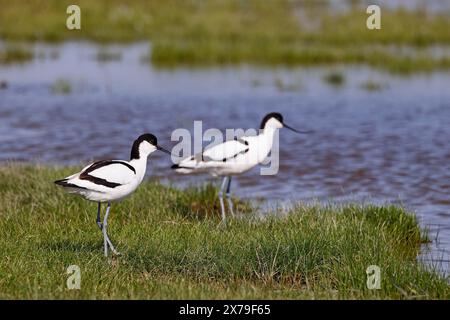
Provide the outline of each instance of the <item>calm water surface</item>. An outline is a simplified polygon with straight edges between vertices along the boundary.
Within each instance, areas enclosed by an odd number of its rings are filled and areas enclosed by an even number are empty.
[[[450,243],[450,73],[436,73],[403,77],[390,75],[363,67],[303,68],[283,68],[269,69],[246,66],[218,68],[161,70],[144,61],[151,49],[146,43],[123,46],[109,46],[107,50],[121,54],[120,60],[101,62],[95,59],[100,47],[86,43],[68,43],[57,46],[35,45],[38,58],[24,65],[0,66],[0,81],[5,80],[8,86],[0,91],[0,161],[14,160],[61,164],[78,164],[101,158],[128,158],[131,143],[140,133],[149,131],[158,136],[162,145],[171,146],[170,135],[175,128],[193,129],[193,120],[203,120],[203,128],[257,128],[263,115],[272,111],[280,111],[290,124],[300,129],[312,129],[316,133],[300,136],[283,129],[280,134],[280,170],[278,175],[261,177],[257,168],[234,180],[234,193],[244,197],[265,197],[272,205],[294,200],[340,203],[351,201],[382,204],[388,203],[401,204],[417,213],[423,225],[428,227],[435,240],[430,252],[424,251],[423,260],[438,259],[448,267]],[[201,183],[207,176],[176,176],[169,170],[170,160],[160,153],[150,158],[148,174],[176,184]],[[331,71],[343,72],[346,82],[338,87],[327,84],[322,78]],[[362,87],[368,80],[381,84],[382,90],[368,91]],[[71,90],[68,94],[57,93],[58,84],[67,83]]]

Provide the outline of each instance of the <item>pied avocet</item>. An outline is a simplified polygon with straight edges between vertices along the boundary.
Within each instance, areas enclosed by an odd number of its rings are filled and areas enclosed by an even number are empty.
[[[244,136],[215,145],[194,156],[184,159],[180,162],[172,167],[176,172],[186,174],[206,172],[214,176],[219,176],[224,177],[219,191],[219,199],[221,207],[222,221],[225,222],[225,212],[223,194],[225,194],[231,214],[234,216],[233,206],[230,195],[231,177],[242,174],[257,165],[263,162],[268,155],[272,148],[274,137],[276,130],[284,127],[298,133],[308,133],[311,131],[299,131],[285,124],[280,113],[273,112],[266,115],[261,122],[259,135],[255,136]]]
[[[140,136],[134,141],[131,152],[130,161],[116,160],[104,160],[95,162],[87,166],[79,172],[60,180],[55,181],[56,184],[61,186],[70,193],[76,194],[81,196],[88,200],[93,201],[98,203],[97,218],[96,222],[103,234],[104,242],[104,255],[108,256],[108,245],[114,254],[118,254],[107,234],[107,220],[110,212],[111,202],[120,200],[126,197],[135,191],[142,181],[146,172],[147,158],[153,151],[160,150],[171,155],[171,153],[157,144],[157,138],[151,134],[147,133]],[[102,225],[100,218],[101,203],[108,203]]]

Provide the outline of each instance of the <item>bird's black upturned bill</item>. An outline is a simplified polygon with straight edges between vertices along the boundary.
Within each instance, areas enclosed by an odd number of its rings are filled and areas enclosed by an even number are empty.
[[[293,128],[284,123],[283,122],[283,126],[288,129],[300,134],[308,134],[314,132],[311,130],[305,131],[301,131]]]
[[[171,152],[164,148],[160,146],[157,146],[157,149],[161,151],[170,155],[171,155]]]

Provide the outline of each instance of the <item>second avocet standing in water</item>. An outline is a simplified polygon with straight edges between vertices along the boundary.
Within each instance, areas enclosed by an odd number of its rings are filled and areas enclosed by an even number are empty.
[[[56,184],[61,186],[69,192],[79,195],[90,201],[94,201],[98,203],[97,218],[97,224],[103,234],[104,240],[104,255],[108,256],[108,245],[114,254],[119,254],[108,237],[107,230],[107,221],[111,205],[111,202],[120,200],[133,193],[143,180],[146,171],[147,157],[156,150],[160,150],[166,153],[171,154],[171,153],[157,144],[157,138],[153,135],[148,133],[140,136],[133,144],[131,152],[130,161],[116,160],[105,160],[95,162],[87,166],[79,172],[63,179],[55,181]],[[107,202],[106,211],[102,225],[100,218],[101,203]]]
[[[284,127],[298,133],[308,133],[311,131],[299,131],[285,124],[280,113],[273,112],[266,115],[261,122],[260,130],[260,134],[256,136],[245,136],[216,145],[200,153],[188,158],[183,159],[180,163],[171,166],[176,172],[186,174],[206,172],[214,176],[220,176],[224,177],[219,192],[219,199],[221,207],[222,221],[225,222],[226,217],[223,197],[224,191],[227,200],[230,212],[234,216],[233,206],[230,195],[231,176],[239,175],[262,163],[271,151],[276,130]]]

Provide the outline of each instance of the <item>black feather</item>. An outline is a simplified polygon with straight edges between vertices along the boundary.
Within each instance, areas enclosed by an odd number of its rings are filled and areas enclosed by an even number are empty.
[[[263,119],[260,126],[260,129],[264,129],[266,122],[272,118],[278,119],[277,120],[281,123],[283,123],[283,118],[281,114],[276,112],[272,112],[272,113],[267,114]]]

